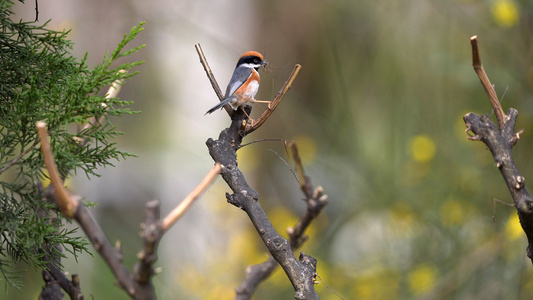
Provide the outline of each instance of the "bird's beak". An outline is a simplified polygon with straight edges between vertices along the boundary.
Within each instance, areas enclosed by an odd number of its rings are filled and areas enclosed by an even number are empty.
[[[262,62],[263,67],[264,66],[268,65],[268,61],[264,60]]]

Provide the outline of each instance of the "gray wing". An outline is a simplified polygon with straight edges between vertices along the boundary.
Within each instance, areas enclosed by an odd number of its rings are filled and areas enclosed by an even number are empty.
[[[240,67],[236,68],[233,74],[229,84],[228,84],[225,96],[225,100],[226,99],[232,95],[238,88],[242,86],[245,81],[250,77],[252,73],[251,69],[244,67]]]

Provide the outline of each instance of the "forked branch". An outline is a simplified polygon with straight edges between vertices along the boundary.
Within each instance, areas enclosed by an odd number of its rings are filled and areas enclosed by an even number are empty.
[[[476,35],[471,40],[474,68],[480,79],[483,86],[486,90],[497,117],[499,128],[492,122],[486,113],[481,116],[471,113],[464,115],[464,119],[469,140],[477,141],[481,141],[487,145],[493,156],[495,161],[495,166],[499,169],[513,199],[514,205],[517,210],[521,225],[528,239],[527,255],[533,263],[533,200],[526,187],[525,182],[525,178],[521,176],[514,162],[512,155],[512,148],[518,141],[523,130],[515,134],[515,126],[518,113],[516,109],[510,108],[507,114],[504,114],[492,86],[481,65]]]
[[[301,68],[302,65],[296,64],[294,69],[279,92],[263,112],[258,119],[254,120],[251,122],[247,123],[244,129],[243,135],[249,134],[254,131],[262,125],[270,116],[276,108],[281,102],[286,93],[288,92],[291,87]],[[223,101],[223,95],[211,69],[208,64],[200,44],[196,43],[195,47],[200,59],[200,61],[213,88],[216,94],[219,99],[219,101]],[[226,105],[225,108],[228,115],[232,116],[234,112],[229,105]]]

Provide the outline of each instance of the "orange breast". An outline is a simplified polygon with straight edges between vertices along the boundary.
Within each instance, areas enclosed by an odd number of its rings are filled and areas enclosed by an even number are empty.
[[[245,83],[234,92],[235,100],[230,103],[230,104],[234,110],[243,105],[244,105],[254,98],[257,93],[259,86],[260,78],[258,73],[254,68],[251,75]]]

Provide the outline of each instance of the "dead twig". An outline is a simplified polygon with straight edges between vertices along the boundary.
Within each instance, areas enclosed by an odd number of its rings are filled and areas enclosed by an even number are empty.
[[[198,43],[194,45],[199,56],[200,61],[213,88],[216,94],[219,99],[219,101],[223,101],[224,100],[224,96],[217,82],[204,54],[200,44]],[[224,108],[230,117],[233,113],[233,111],[229,105],[225,105]]]
[[[479,52],[477,42],[477,37],[473,36],[471,40],[474,69],[480,78],[482,84],[488,95],[496,115],[499,127],[492,122],[487,114],[479,115],[472,113],[468,113],[463,116],[466,127],[466,131],[469,140],[478,141],[482,141],[489,149],[495,161],[495,165],[499,170],[505,182],[512,197],[519,216],[520,223],[528,239],[527,255],[533,263],[533,200],[526,187],[524,177],[520,175],[512,156],[512,149],[518,141],[523,130],[515,133],[515,128],[518,112],[516,109],[510,108],[507,114],[504,114],[493,88],[482,67],[479,57]]]
[[[251,122],[252,123],[247,123],[244,130],[244,134],[246,135],[254,131],[260,127],[270,116],[281,102],[286,93],[288,92],[297,76],[302,66],[296,63],[295,67],[289,77],[276,96],[259,117]]]
[[[52,153],[48,139],[48,132],[46,128],[46,123],[42,121],[38,121],[36,126],[41,144],[41,149],[45,165],[47,169],[51,184],[57,196],[58,203],[59,207],[64,215],[69,218],[73,218],[78,206],[78,201],[72,197],[68,191],[64,187],[52,154]]]
[[[216,163],[214,167],[208,173],[197,187],[182,200],[179,205],[174,208],[163,220],[161,224],[161,228],[163,232],[168,230],[188,209],[191,205],[210,185],[216,177],[220,174],[221,170],[221,164]]]
[[[470,40],[471,42],[473,63],[473,67],[480,80],[482,85],[486,92],[490,101],[496,116],[498,124],[501,130],[509,118],[504,112],[502,108],[493,85],[491,83],[485,71],[481,62],[480,57],[477,39],[477,36],[472,36]]]

